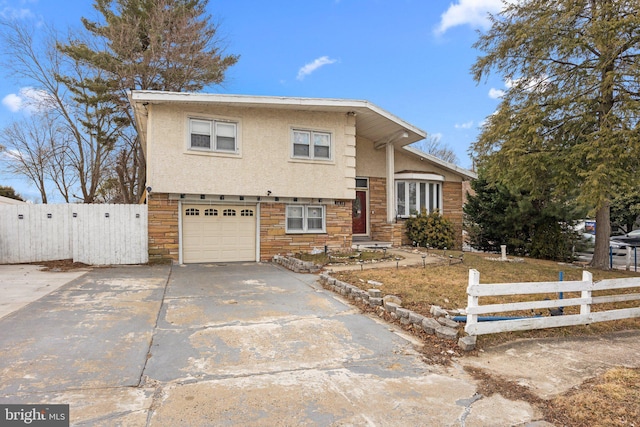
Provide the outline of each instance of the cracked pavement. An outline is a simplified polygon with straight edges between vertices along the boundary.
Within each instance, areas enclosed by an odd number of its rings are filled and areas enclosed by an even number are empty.
[[[22,308],[0,319],[0,403],[69,403],[72,426],[196,426],[385,425],[492,426],[525,425],[540,417],[528,403],[510,401],[498,395],[487,397],[477,395],[474,381],[457,363],[450,367],[435,366],[424,363],[413,339],[394,326],[365,315],[316,283],[317,276],[296,274],[271,264],[234,263],[178,266],[141,266],[98,268]]]

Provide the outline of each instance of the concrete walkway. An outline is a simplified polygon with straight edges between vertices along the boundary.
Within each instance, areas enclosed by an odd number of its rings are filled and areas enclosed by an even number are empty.
[[[423,253],[416,250],[406,249],[401,249],[393,248],[386,251],[389,260],[380,262],[359,264],[337,265],[326,266],[325,270],[334,272],[341,271],[367,269],[390,268],[412,266],[422,266],[423,263],[432,264],[447,262],[444,251],[440,250],[431,250],[429,254],[423,258]],[[396,257],[401,258],[396,261]]]
[[[43,266],[28,264],[21,264],[19,265],[0,265],[0,294],[2,297],[0,300],[0,319],[7,315],[52,292],[69,282],[85,274],[89,269],[76,270],[65,272],[51,272],[43,271]]]

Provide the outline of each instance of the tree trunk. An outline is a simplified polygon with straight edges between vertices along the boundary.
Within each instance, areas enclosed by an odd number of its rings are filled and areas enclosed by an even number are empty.
[[[609,243],[611,231],[610,218],[610,203],[606,202],[603,206],[598,209],[596,213],[596,237],[593,257],[590,266],[604,270],[610,270],[609,248],[610,244]]]

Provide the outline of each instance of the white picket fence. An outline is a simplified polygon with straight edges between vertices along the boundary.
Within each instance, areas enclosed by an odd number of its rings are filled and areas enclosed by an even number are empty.
[[[0,206],[0,264],[36,262],[69,259],[91,265],[130,264],[139,264],[148,262],[147,205],[79,204],[47,204],[43,205],[23,204],[19,205]]]
[[[496,284],[480,284],[480,273],[472,268],[469,272],[467,314],[465,332],[470,335],[479,335],[512,331],[518,331],[588,324],[599,322],[629,318],[640,317],[640,307],[626,308],[595,312],[591,311],[592,305],[597,304],[640,300],[640,293],[619,294],[593,297],[593,291],[627,289],[640,290],[640,278],[611,279],[593,282],[591,273],[584,271],[582,281],[536,282]],[[516,311],[548,309],[571,306],[580,306],[580,313],[555,316],[546,316],[478,322],[478,316],[483,315]],[[498,304],[478,305],[479,297],[495,296],[543,294],[557,294],[561,293],[580,292],[580,298],[554,299]]]

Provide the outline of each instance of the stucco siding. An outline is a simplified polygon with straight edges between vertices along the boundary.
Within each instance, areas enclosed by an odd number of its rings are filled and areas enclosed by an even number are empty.
[[[382,178],[386,177],[386,154],[384,149],[375,150],[373,142],[361,137],[356,137],[356,148],[357,156],[356,175]],[[395,150],[395,172],[408,171],[431,173],[443,176],[447,181],[462,182],[462,177],[458,174],[454,173],[426,160],[421,160],[414,155],[403,152],[402,147]]]
[[[183,106],[149,105],[148,162],[148,184],[156,193],[229,194],[255,196],[266,196],[269,190],[273,196],[350,199],[356,196],[352,185],[345,186],[345,180],[355,177],[355,150],[354,119],[343,114],[271,109]],[[239,151],[236,155],[195,152],[187,149],[188,117],[231,120],[237,123]],[[291,130],[293,128],[330,132],[332,136],[332,159],[328,161],[306,161],[291,158]]]

